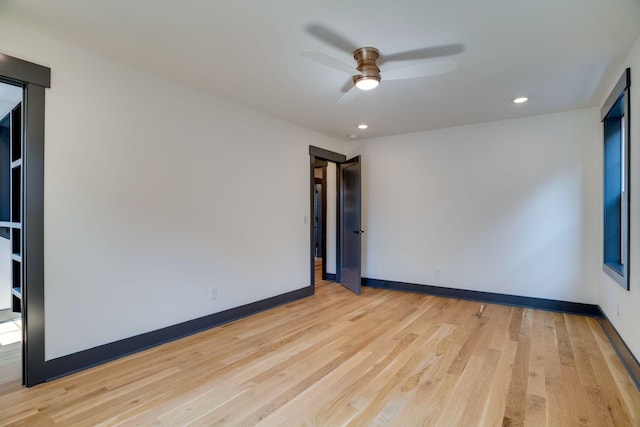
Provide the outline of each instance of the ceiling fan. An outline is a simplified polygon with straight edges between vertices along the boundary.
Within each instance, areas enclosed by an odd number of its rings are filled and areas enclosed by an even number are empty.
[[[352,54],[357,64],[352,66],[323,53],[313,50],[305,50],[300,53],[304,56],[329,67],[351,74],[352,80],[346,93],[337,101],[338,106],[353,101],[361,90],[371,90],[378,86],[382,80],[396,80],[423,77],[449,72],[457,68],[457,62],[452,59],[433,60],[439,57],[454,55],[463,51],[465,46],[458,44],[436,46],[383,55],[375,47],[358,47],[332,30],[318,24],[311,24],[305,28],[313,36],[341,50]],[[422,59],[430,61],[394,68],[388,68],[384,66],[386,63]],[[383,65],[383,71],[379,67]]]

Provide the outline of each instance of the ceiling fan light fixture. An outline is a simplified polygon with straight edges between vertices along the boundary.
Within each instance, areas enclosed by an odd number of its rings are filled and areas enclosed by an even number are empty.
[[[379,79],[378,79],[374,77],[362,77],[358,79],[357,79],[355,83],[356,87],[361,90],[368,91],[366,90],[371,90],[375,88],[380,84]]]

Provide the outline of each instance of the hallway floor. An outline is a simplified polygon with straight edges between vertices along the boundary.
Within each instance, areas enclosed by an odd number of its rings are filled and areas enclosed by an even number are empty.
[[[21,389],[21,357],[22,321],[19,319],[7,320],[0,323],[0,395]]]

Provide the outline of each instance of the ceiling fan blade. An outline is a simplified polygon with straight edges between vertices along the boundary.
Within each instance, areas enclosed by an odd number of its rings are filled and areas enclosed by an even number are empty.
[[[435,46],[411,50],[386,55],[382,55],[378,63],[381,65],[389,62],[427,59],[455,55],[464,51],[464,45],[460,44],[450,44],[446,45]]]
[[[313,23],[305,27],[306,31],[318,39],[330,45],[348,53],[351,54],[359,47],[336,32],[319,24]]]
[[[357,69],[343,62],[323,53],[317,51],[311,50],[305,50],[300,53],[305,57],[329,67],[348,73],[351,75],[358,75],[362,73]]]
[[[431,61],[424,63],[387,70],[381,71],[382,81],[391,80],[409,79],[429,76],[446,73],[452,71],[457,68],[458,63],[451,59],[444,59],[446,60]]]
[[[359,93],[360,91],[354,84],[341,98],[340,97],[336,103],[336,105],[343,105],[352,102],[356,97]]]
[[[351,78],[350,78],[346,80],[340,91],[344,94],[345,93],[351,89],[354,85],[353,79]]]

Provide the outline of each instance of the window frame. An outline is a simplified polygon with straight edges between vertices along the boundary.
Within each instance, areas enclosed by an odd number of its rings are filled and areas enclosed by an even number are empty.
[[[618,81],[610,94],[601,109],[601,120],[603,124],[603,249],[602,260],[604,272],[625,289],[629,291],[629,282],[630,212],[630,139],[631,135],[630,126],[630,68],[627,68]],[[607,124],[612,121],[619,121],[620,131],[620,173],[619,177],[620,181],[620,212],[619,216],[620,244],[619,263],[609,261],[610,255],[607,249],[609,223],[607,213],[607,142],[608,137]],[[622,102],[622,115],[614,110],[621,108],[618,102]]]

